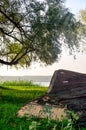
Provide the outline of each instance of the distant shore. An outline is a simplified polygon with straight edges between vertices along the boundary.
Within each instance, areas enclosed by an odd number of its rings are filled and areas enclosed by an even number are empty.
[[[28,80],[36,82],[50,82],[51,78],[51,76],[0,76],[0,81],[4,81],[9,80],[7,81],[20,80]]]
[[[32,81],[32,82],[46,86],[47,85],[48,86],[50,82],[52,76],[0,76],[0,82],[9,81],[16,81],[21,80]]]

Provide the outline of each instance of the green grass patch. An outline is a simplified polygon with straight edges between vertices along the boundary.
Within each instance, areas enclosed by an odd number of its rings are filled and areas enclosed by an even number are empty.
[[[20,81],[19,82],[15,81],[16,82],[5,82],[0,84],[1,88],[0,86],[0,130],[78,130],[74,124],[72,124],[69,120],[65,119],[61,120],[62,121],[56,120],[58,121],[46,119],[39,119],[35,117],[32,117],[28,119],[24,117],[22,118],[18,118],[16,115],[18,109],[26,103],[34,99],[35,99],[40,96],[44,95],[47,91],[48,88],[46,87],[42,87],[38,85],[34,85],[32,82]],[[79,130],[86,130],[86,128],[80,128]],[[31,82],[31,86],[30,84]]]

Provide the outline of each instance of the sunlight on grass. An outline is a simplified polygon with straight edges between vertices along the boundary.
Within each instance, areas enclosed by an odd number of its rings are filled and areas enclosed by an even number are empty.
[[[37,90],[42,91],[47,91],[48,87],[41,86],[37,84],[32,83],[34,82],[28,81],[24,81],[21,80],[17,81],[10,81],[12,82],[8,81],[7,81],[0,83],[1,88],[5,89],[4,88],[10,89],[21,90],[22,91],[23,90],[27,91],[28,90],[33,91],[37,91],[35,90],[39,91]]]

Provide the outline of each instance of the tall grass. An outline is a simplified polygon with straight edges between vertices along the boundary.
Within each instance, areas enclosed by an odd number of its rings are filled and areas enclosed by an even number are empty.
[[[3,87],[4,85],[4,88],[14,89],[19,90],[23,91],[22,90],[28,91],[27,90],[36,90],[40,89],[41,91],[44,90],[42,91],[47,90],[47,87],[40,86],[39,84],[35,84],[31,81],[28,81],[24,80],[26,81],[20,80],[18,81],[8,81],[2,82],[0,83],[0,87]],[[34,88],[35,88],[36,89],[34,89]]]
[[[36,86],[36,87],[41,85],[35,84],[31,81],[23,80],[14,81],[16,80],[13,81],[5,81],[0,83],[0,85],[5,86],[27,86],[31,87],[32,86]]]
[[[39,119],[35,117],[32,117],[28,119],[26,117],[20,118],[17,117],[16,114],[18,110],[22,106],[26,103],[36,98],[45,94],[47,90],[47,86],[45,89],[45,87],[37,86],[32,83],[31,82],[31,87],[29,83],[30,82],[22,81],[18,81],[20,82],[14,81],[16,82],[5,82],[0,84],[1,88],[0,86],[0,130],[82,130],[86,130],[86,128],[80,128],[78,129],[78,127],[68,120],[67,119],[61,120],[51,120],[47,118],[45,119]]]

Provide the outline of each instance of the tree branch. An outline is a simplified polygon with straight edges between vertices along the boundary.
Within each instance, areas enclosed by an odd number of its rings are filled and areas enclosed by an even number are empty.
[[[10,22],[14,24],[17,29],[21,32],[23,32],[26,37],[30,40],[31,40],[29,37],[28,38],[25,32],[21,26],[16,22],[13,20],[7,15],[6,16],[6,12],[5,14],[0,8],[1,15],[2,13]]]
[[[6,65],[14,65],[14,63],[8,62],[1,59],[0,58],[0,63]]]
[[[17,57],[20,53],[20,52],[16,55],[12,61],[10,62],[0,59],[0,63],[6,65],[14,65],[18,64],[18,60],[19,62],[26,54],[30,52],[35,51],[35,49],[33,50],[34,49],[30,50],[27,51],[27,49],[18,59]]]
[[[20,42],[21,43],[22,43],[19,39],[11,35],[3,30],[4,29],[0,27],[0,31],[4,34]]]

